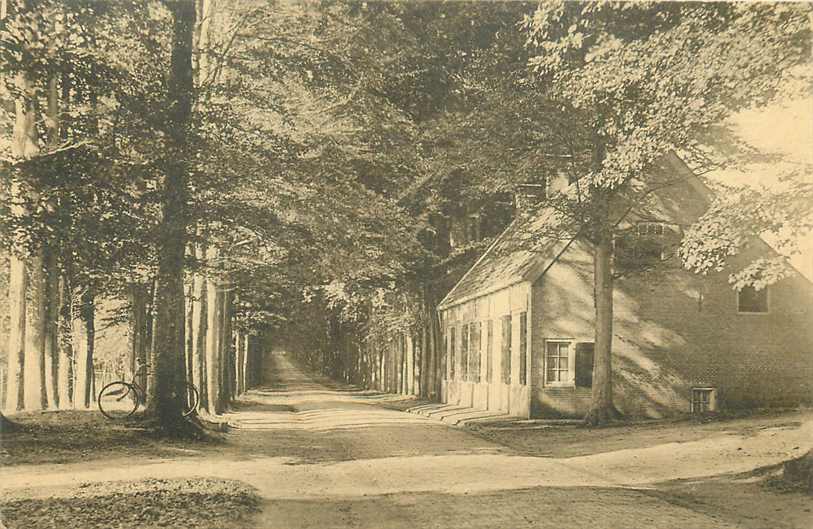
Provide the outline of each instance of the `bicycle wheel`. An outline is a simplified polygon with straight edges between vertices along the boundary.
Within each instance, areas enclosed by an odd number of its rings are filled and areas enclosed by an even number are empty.
[[[132,415],[137,409],[139,400],[138,395],[135,389],[131,384],[121,381],[116,381],[108,384],[100,391],[97,402],[99,409],[103,415],[110,419],[123,419]]]
[[[198,407],[199,401],[199,394],[197,389],[194,385],[190,383],[185,383],[185,393],[186,399],[184,405],[184,409],[183,416],[187,417],[195,413]]]

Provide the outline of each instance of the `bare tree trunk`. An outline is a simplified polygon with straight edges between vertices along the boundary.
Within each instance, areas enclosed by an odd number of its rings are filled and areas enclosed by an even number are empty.
[[[44,300],[44,276],[42,268],[41,244],[37,241],[33,251],[28,252],[25,238],[14,241],[11,258],[10,295],[9,300],[11,320],[9,339],[9,401],[6,405],[11,409],[29,408],[38,409],[47,404],[44,389],[44,336],[43,332]],[[15,76],[15,86],[21,95],[15,99],[15,118],[11,148],[11,155],[18,159],[31,159],[39,153],[39,140],[36,124],[36,99],[34,95],[32,78],[22,71]],[[24,204],[24,199],[37,199],[35,190],[24,191],[25,173],[21,168],[11,174],[10,197],[11,215],[23,218],[28,212]]]
[[[221,329],[223,304],[221,299],[222,294],[214,279],[208,279],[207,284],[207,314],[206,337],[206,361],[207,377],[206,381],[208,397],[208,412],[212,414],[219,414],[223,412],[223,406],[220,389],[221,387],[220,380],[222,369],[221,359],[220,355],[222,334]],[[210,257],[214,257],[215,253],[214,249],[210,249],[206,252]]]
[[[425,399],[428,395],[428,385],[429,381],[428,364],[429,366],[428,326],[426,322],[422,326],[420,333],[421,353],[420,359],[419,384],[419,396]]]
[[[434,307],[430,307],[429,314],[429,339],[430,357],[428,398],[432,400],[438,400],[440,396],[440,386],[443,375],[440,371],[442,366],[441,359],[441,344],[442,337],[438,315]]]
[[[93,295],[89,288],[82,292],[80,296],[78,313],[72,322],[72,334],[73,352],[76,359],[76,380],[74,386],[74,405],[81,407],[88,408],[92,403],[94,338],[95,330],[95,311],[93,305]]]
[[[89,408],[95,400],[94,390],[95,382],[94,362],[95,336],[95,314],[94,293],[90,287],[83,292],[81,300],[81,321],[84,326],[84,336],[86,343],[84,350],[85,354],[84,359],[84,366],[85,378],[83,382],[83,404],[85,408]]]
[[[612,386],[612,368],[613,304],[612,249],[612,233],[609,228],[600,230],[595,244],[594,257],[595,332],[595,349],[591,404],[585,419],[586,423],[594,426],[605,424],[618,415],[613,403]]]
[[[253,373],[252,374],[253,367],[251,353],[251,337],[247,332],[244,336],[244,343],[243,347],[244,353],[244,362],[245,384],[247,390],[254,386]]]
[[[156,419],[160,430],[166,433],[178,433],[184,430],[183,410],[185,397],[182,387],[185,378],[184,359],[185,334],[184,319],[185,313],[183,279],[187,223],[186,211],[188,130],[194,86],[192,64],[192,42],[195,25],[195,4],[193,0],[177,0],[166,4],[172,14],[173,32],[170,74],[168,80],[165,151],[161,187],[161,219],[159,231],[159,256],[155,333],[152,368],[151,399],[148,403],[147,413]]]
[[[27,275],[24,261],[12,255],[10,261],[9,294],[10,330],[9,334],[8,363],[5,409],[12,410],[21,410],[24,406],[25,327],[26,321],[26,298],[25,293],[27,282]]]
[[[152,279],[149,284],[149,301],[145,317],[145,339],[144,343],[146,347],[145,363],[150,363],[153,359],[153,352],[155,349],[155,322],[157,315],[156,309],[157,305],[157,288],[158,286],[157,279]],[[151,377],[147,377],[147,371],[142,371],[142,376],[138,382],[144,390],[146,401],[148,407],[153,393],[150,391]]]
[[[48,241],[44,247],[45,286],[44,291],[45,312],[44,317],[44,335],[45,385],[48,407],[57,409],[59,405],[58,376],[59,362],[58,347],[58,315],[59,291],[58,252],[55,241]],[[47,117],[46,124],[48,135],[48,143],[51,148],[58,146],[60,139],[59,94],[56,76],[52,76],[49,80],[47,106]],[[56,203],[51,198],[48,202],[48,210],[52,215],[56,210]]]
[[[60,397],[59,388],[59,369],[60,365],[59,342],[59,304],[60,294],[59,273],[57,265],[57,256],[54,248],[46,247],[46,287],[45,299],[46,303],[45,322],[45,342],[44,346],[45,366],[45,379],[48,407],[54,409],[59,408]]]
[[[234,333],[234,346],[235,368],[235,392],[238,397],[244,392],[243,379],[243,336],[241,330],[237,329]]]
[[[70,266],[66,265],[66,269],[60,278],[59,285],[58,346],[59,362],[58,386],[59,390],[59,403],[61,408],[67,408],[72,406],[74,402],[74,392],[76,372],[72,333],[73,311],[73,300],[70,273]]]
[[[208,408],[208,392],[206,372],[206,345],[207,323],[207,288],[205,276],[197,272],[193,278],[192,330],[193,384],[197,387],[200,395],[200,406],[203,410]],[[196,255],[199,261],[203,261],[205,252],[201,246],[197,244]]]
[[[185,317],[185,358],[186,380],[190,382],[194,381],[194,364],[193,360],[194,352],[194,299],[193,295],[194,285],[193,280],[191,277],[187,282],[185,300],[185,308],[186,312]]]
[[[129,291],[130,303],[130,323],[128,360],[129,365],[130,377],[134,376],[140,364],[146,363],[146,358],[147,348],[145,343],[146,339],[147,301],[148,289],[142,284],[135,283],[130,285]]]
[[[221,355],[223,368],[221,380],[221,395],[224,401],[224,405],[229,403],[234,397],[233,379],[234,365],[232,350],[232,301],[233,297],[231,284],[226,284],[224,288],[222,299],[223,306],[221,314],[222,318],[221,330],[222,334],[220,342],[221,346]]]
[[[29,281],[26,308],[24,381],[25,388],[24,405],[26,410],[35,410],[47,407],[47,399],[45,388],[45,320],[46,305],[45,301],[46,277],[44,271],[43,250],[39,248],[28,258],[29,270]]]

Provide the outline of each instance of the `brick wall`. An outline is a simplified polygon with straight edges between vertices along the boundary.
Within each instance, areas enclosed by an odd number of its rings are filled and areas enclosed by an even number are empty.
[[[689,411],[691,386],[714,386],[718,388],[721,407],[729,408],[796,405],[813,402],[813,286],[798,273],[768,288],[770,309],[768,314],[737,314],[737,295],[728,284],[726,271],[707,277],[696,276],[674,266],[616,281],[613,350],[616,405],[627,415],[662,416]],[[534,355],[544,355],[544,339],[567,338],[577,341],[593,341],[592,259],[587,245],[575,244],[533,287]],[[541,359],[536,357],[532,374],[535,388],[532,405],[535,412],[543,414],[582,415],[589,405],[589,390],[545,387]],[[731,262],[734,267],[768,250],[762,242],[754,241],[749,248]]]

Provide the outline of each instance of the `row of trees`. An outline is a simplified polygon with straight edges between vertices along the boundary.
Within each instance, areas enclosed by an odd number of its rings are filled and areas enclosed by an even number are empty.
[[[3,79],[3,186],[2,245],[9,259],[7,409],[33,409],[65,402],[73,386],[85,405],[92,401],[91,379],[75,375],[92,372],[96,301],[126,300],[121,319],[131,327],[127,366],[140,357],[152,359],[148,412],[167,432],[180,428],[180,384],[191,379],[202,391],[206,409],[218,414],[237,390],[248,357],[256,381],[258,345],[247,356],[245,343],[283,342],[315,364],[365,384],[381,384],[383,350],[411,351],[412,371],[399,377],[401,390],[436,397],[441,338],[435,306],[470,262],[511,218],[505,205],[517,183],[543,183],[551,174],[567,174],[580,192],[553,195],[543,205],[558,209],[565,220],[539,237],[584,235],[596,247],[596,361],[592,423],[611,418],[612,237],[625,212],[651,198],[650,168],[664,150],[677,149],[693,160],[708,159],[698,139],[736,109],[769,99],[810,52],[806,6],[795,5],[424,2],[306,2],[280,5],[262,0],[154,0],[114,1],[4,0],[0,44]],[[699,272],[715,265],[727,251],[699,227],[686,245],[686,262]],[[717,215],[704,220],[718,230],[741,230],[742,219]],[[459,219],[481,212],[480,237],[467,237]],[[749,228],[778,228],[767,215]],[[752,210],[769,211],[764,193]],[[753,269],[746,277],[767,277]],[[792,219],[805,217],[802,205]]]
[[[411,212],[426,221],[433,238],[424,248],[429,264],[418,274],[416,283],[400,285],[383,296],[359,296],[368,303],[359,320],[373,344],[382,331],[388,345],[371,357],[364,345],[348,346],[333,340],[322,361],[330,372],[384,388],[406,391],[401,371],[436,365],[437,339],[422,347],[426,335],[438,337],[434,305],[471,261],[465,257],[483,251],[482,244],[448,251],[455,217],[466,217],[466,204],[489,213],[503,192],[520,183],[544,184],[547,177],[564,174],[571,184],[567,189],[550,193],[538,206],[556,211],[547,228],[525,243],[532,248],[539,240],[584,238],[594,246],[595,354],[592,407],[585,420],[592,424],[605,423],[617,414],[612,399],[613,280],[620,273],[635,273],[635,263],[624,263],[632,270],[620,270],[614,244],[631,212],[638,215],[653,207],[657,189],[671,184],[655,168],[665,152],[676,151],[700,172],[737,161],[730,154],[710,147],[728,141],[748,153],[722,126],[737,111],[790,96],[788,86],[809,88],[810,6],[791,5],[695,4],[562,2],[553,0],[531,5],[434,4],[400,14],[405,22],[416,16],[416,32],[428,49],[443,49],[443,89],[415,93],[428,97],[421,112],[412,118],[425,139],[422,161],[428,169],[428,181],[410,204]],[[753,235],[784,233],[779,256],[758,260],[731,274],[732,287],[763,287],[788,275],[787,256],[796,250],[792,240],[809,227],[812,188],[799,174],[786,176],[779,188],[726,188],[698,224],[687,229],[679,251],[685,267],[700,274],[722,269]],[[326,292],[344,308],[352,307],[359,298],[343,289]],[[434,396],[436,384],[411,385],[424,396]],[[395,358],[393,369],[382,359]]]

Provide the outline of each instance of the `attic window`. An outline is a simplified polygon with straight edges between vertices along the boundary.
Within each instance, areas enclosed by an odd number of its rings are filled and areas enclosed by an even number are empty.
[[[636,229],[639,236],[663,236],[665,232],[668,228],[665,228],[664,224],[659,222],[640,222],[636,225]]]
[[[615,253],[620,264],[635,267],[668,260],[673,256],[676,239],[679,234],[672,226],[662,222],[640,222],[615,239]]]
[[[737,298],[738,313],[764,314],[768,312],[768,287],[757,290],[751,286],[745,286],[738,291]]]

